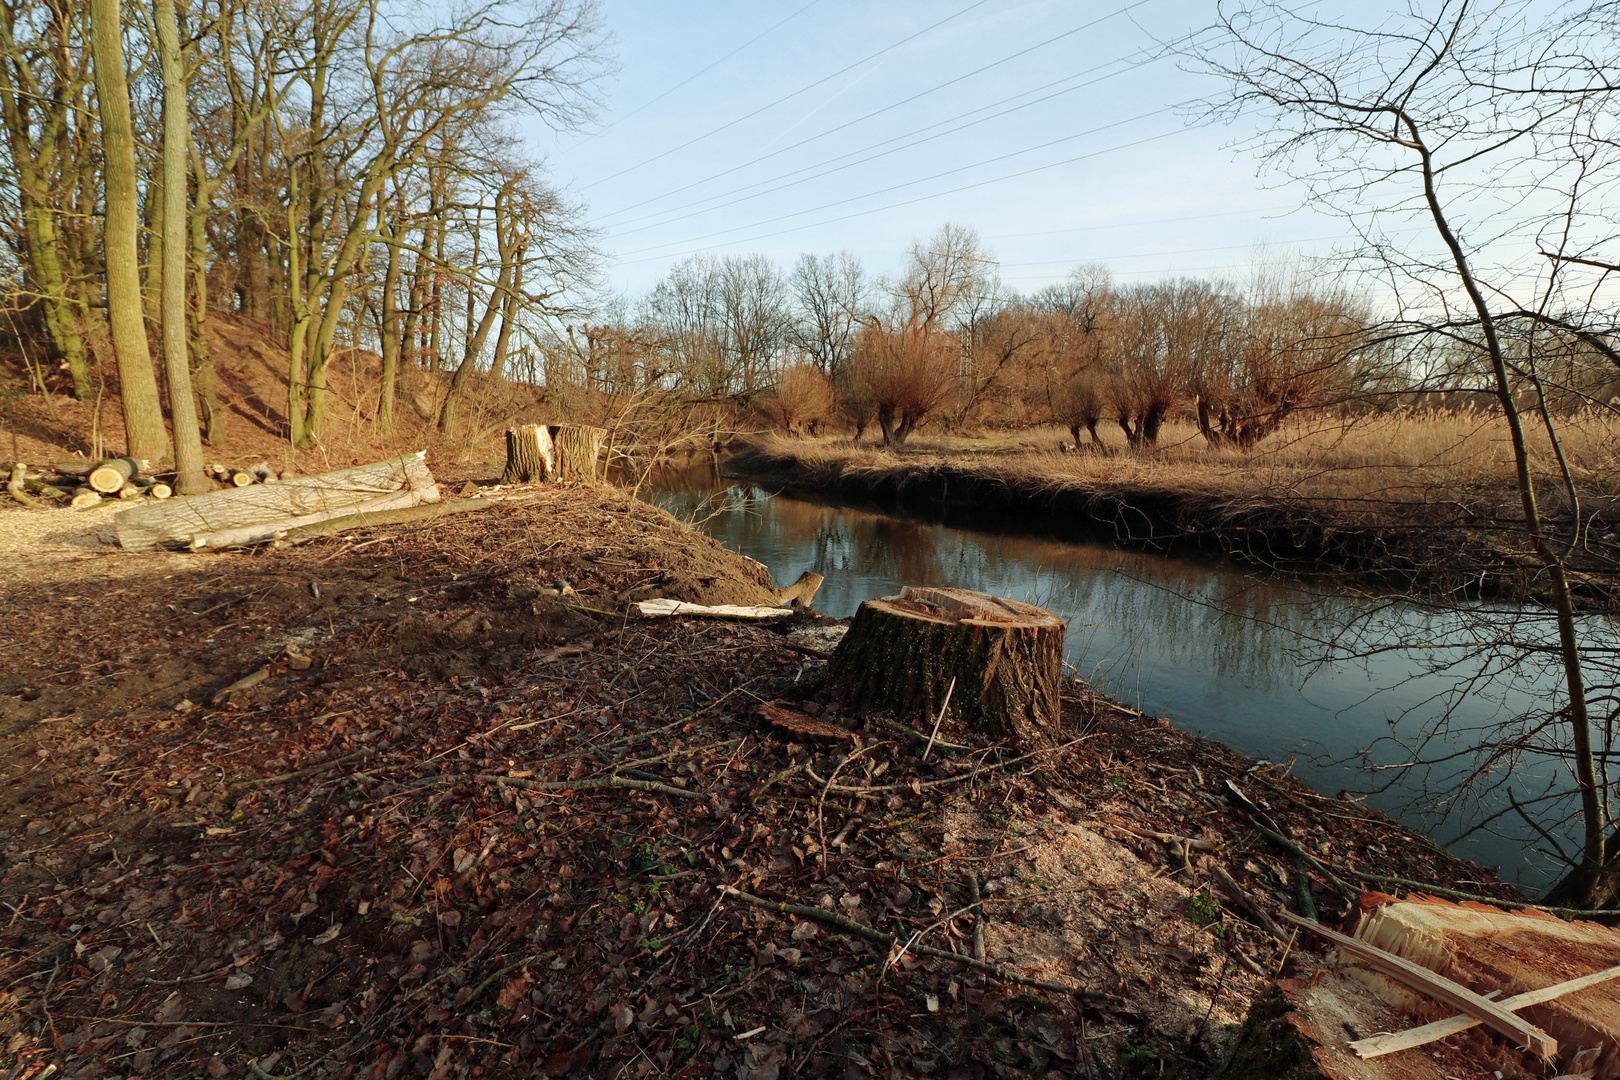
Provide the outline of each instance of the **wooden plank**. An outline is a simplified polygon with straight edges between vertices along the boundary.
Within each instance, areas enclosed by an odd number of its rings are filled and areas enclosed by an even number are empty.
[[[1279,918],[1306,929],[1352,953],[1369,967],[1479,1020],[1485,1025],[1511,1039],[1518,1045],[1550,1060],[1557,1052],[1557,1041],[1548,1034],[1494,1002],[1424,967],[1287,911],[1279,911]]]
[[[1483,1022],[1474,1016],[1461,1015],[1396,1033],[1379,1035],[1351,1042],[1350,1047],[1361,1058],[1373,1058],[1424,1045],[1478,1026]],[[1505,1010],[1514,1012],[1620,978],[1620,965],[1545,987],[1512,996],[1497,1003]]]

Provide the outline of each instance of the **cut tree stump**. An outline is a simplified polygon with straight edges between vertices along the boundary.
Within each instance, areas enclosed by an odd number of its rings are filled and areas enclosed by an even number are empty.
[[[501,483],[543,483],[556,472],[556,454],[549,428],[543,425],[526,425],[506,431],[507,458],[505,469],[500,479]]]
[[[778,595],[783,605],[808,608],[825,580],[824,576],[807,570],[791,585],[778,590]]]
[[[949,695],[953,714],[971,729],[991,738],[1013,736],[1033,744],[1049,743],[1061,735],[1059,692],[1065,624],[1056,614],[1033,605],[960,589],[906,587],[899,595],[863,601],[833,656],[828,673],[849,704],[858,708],[891,710],[903,719],[931,719]]]
[[[607,433],[605,429],[587,425],[527,425],[507,430],[507,462],[501,478],[501,483],[536,483],[554,479],[594,482],[600,479],[602,470],[600,460]]]
[[[436,503],[440,494],[425,461],[425,451],[316,476],[290,479],[151,503],[116,515],[115,524],[119,542],[125,549],[142,550],[157,546],[190,547],[193,536],[303,519],[285,528],[307,523],[311,515],[323,514],[332,517],[357,512],[361,506],[401,492],[414,492],[416,502]]]

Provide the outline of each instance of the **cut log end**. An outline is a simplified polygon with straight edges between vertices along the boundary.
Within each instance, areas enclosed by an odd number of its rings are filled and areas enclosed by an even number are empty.
[[[889,709],[903,718],[929,719],[949,701],[953,714],[972,729],[991,738],[1016,737],[1028,743],[1047,744],[1061,736],[1060,699],[1064,622],[1050,611],[1021,602],[958,589],[906,587],[899,595],[864,601],[834,655],[829,674],[851,704],[863,708]]]
[[[133,478],[139,474],[138,462],[128,457],[107,460],[94,467],[87,475],[86,482],[90,488],[101,494],[113,494],[118,492]]]

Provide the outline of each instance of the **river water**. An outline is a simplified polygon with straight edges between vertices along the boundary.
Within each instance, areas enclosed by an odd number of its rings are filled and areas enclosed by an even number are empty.
[[[1425,809],[1414,808],[1422,787],[1449,793],[1476,759],[1467,753],[1443,767],[1399,767],[1410,756],[1384,739],[1394,734],[1410,738],[1448,707],[1456,735],[1431,743],[1428,752],[1470,746],[1469,733],[1533,708],[1548,686],[1544,675],[1478,678],[1479,665],[1457,652],[1425,647],[1463,629],[1454,618],[1398,605],[1375,606],[1330,588],[1287,585],[1214,562],[996,531],[994,522],[969,527],[796,498],[700,469],[666,476],[642,496],[694,523],[722,543],[765,564],[782,585],[809,569],[827,578],[814,605],[834,618],[851,616],[863,600],[896,592],[902,584],[954,586],[1022,600],[1053,610],[1069,622],[1065,658],[1078,674],[1114,697],[1195,734],[1214,738],[1255,757],[1292,764],[1293,773],[1323,793],[1365,793],[1367,803],[1446,843],[1483,814],[1507,809],[1500,782],[1483,800]],[[1516,816],[1498,822],[1507,837],[1479,833],[1454,843],[1451,849],[1535,893],[1552,883],[1557,867],[1535,855]],[[1534,759],[1504,777],[1521,798],[1562,781],[1548,759]],[[1328,641],[1349,642],[1346,626],[1369,626],[1359,640],[1373,655],[1325,662]]]

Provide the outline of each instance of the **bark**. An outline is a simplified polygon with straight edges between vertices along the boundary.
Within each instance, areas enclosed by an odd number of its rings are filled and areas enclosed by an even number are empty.
[[[385,435],[393,432],[400,353],[399,318],[397,299],[398,280],[400,275],[399,226],[389,218],[389,208],[380,204],[378,212],[378,227],[387,249],[387,261],[382,286],[381,309],[381,341],[382,359],[381,382],[377,420],[380,429]]]
[[[328,511],[348,509],[404,489],[421,493],[425,502],[437,501],[438,492],[422,452],[393,459],[319,475],[214,492],[126,511],[114,519],[120,544],[127,549],[138,550],[159,546],[188,545],[194,535]]]
[[[1059,691],[1065,624],[1055,614],[1035,606],[959,589],[906,587],[899,595],[866,601],[860,606],[830,665],[829,676],[854,708],[890,710],[903,719],[931,720],[945,705],[947,693],[952,714],[972,729],[992,739],[1012,737],[1037,745],[1053,742],[1061,735]]]
[[[216,373],[206,337],[206,325],[208,306],[208,274],[207,221],[210,204],[207,196],[217,184],[210,185],[205,177],[202,157],[193,151],[192,160],[197,194],[189,213],[189,268],[191,291],[187,307],[191,373],[205,440],[212,449],[224,448],[228,441],[224,413],[219,407]]]
[[[133,130],[121,45],[121,17],[119,0],[90,0],[92,51],[104,157],[105,213],[104,243],[108,316],[118,375],[129,456],[157,461],[167,457],[168,445],[143,316],[137,235],[136,179]]]
[[[557,453],[557,475],[560,480],[593,483],[601,479],[601,454],[607,434],[606,429],[585,425],[561,425],[551,427],[550,431]]]
[[[174,0],[155,0],[153,10],[163,86],[162,215],[161,314],[164,361],[169,390],[176,472],[174,488],[181,495],[199,494],[211,487],[203,471],[204,462],[187,352],[189,329],[186,292],[188,253],[186,199],[189,132],[186,89]]]
[[[534,483],[546,481],[556,470],[556,452],[549,428],[542,425],[530,425],[506,431],[507,460],[500,483]]]

